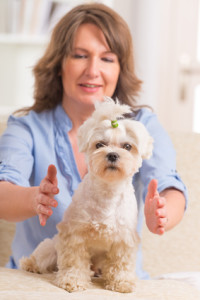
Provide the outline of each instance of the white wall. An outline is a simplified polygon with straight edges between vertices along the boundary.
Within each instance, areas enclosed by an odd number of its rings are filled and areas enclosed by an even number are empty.
[[[183,74],[181,71],[180,59],[184,53],[191,59],[191,66],[200,71],[200,62],[196,62],[197,58],[197,34],[198,12],[199,0],[132,0],[126,17],[132,33],[135,51],[135,60],[137,73],[144,83],[140,100],[144,103],[151,105],[154,109],[164,127],[169,131],[193,131],[194,99],[195,84],[200,86],[200,72],[194,73],[191,68],[191,74],[185,79],[185,89],[186,95],[185,99],[181,99],[181,82]],[[125,6],[126,0],[122,2]]]
[[[43,50],[43,45],[40,43],[29,43],[28,41],[22,42],[19,40],[11,43],[5,39],[0,45],[0,63],[1,67],[0,72],[0,106],[4,108],[5,111],[7,107],[16,108],[14,107],[28,106],[32,103],[33,81],[32,71],[32,67],[36,61],[40,56]]]
[[[126,20],[130,28],[132,34],[134,47],[136,70],[138,76],[143,82],[142,90],[139,101],[142,103],[150,105],[157,113],[160,109],[160,102],[163,102],[160,98],[160,90],[159,86],[163,83],[168,75],[164,72],[166,59],[166,53],[168,45],[169,28],[168,25],[170,16],[171,0],[166,0],[162,1],[158,0],[123,0],[125,1],[115,0],[116,7],[115,8]]]

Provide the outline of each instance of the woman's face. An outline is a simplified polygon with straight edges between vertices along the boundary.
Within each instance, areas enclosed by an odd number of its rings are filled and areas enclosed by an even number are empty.
[[[93,104],[94,100],[102,101],[104,96],[112,97],[116,87],[120,71],[120,67],[118,57],[110,49],[103,33],[96,25],[88,23],[90,24],[82,24],[78,29],[75,36],[72,52],[63,62],[61,75],[63,84],[63,104],[67,104],[72,101],[81,104]]]

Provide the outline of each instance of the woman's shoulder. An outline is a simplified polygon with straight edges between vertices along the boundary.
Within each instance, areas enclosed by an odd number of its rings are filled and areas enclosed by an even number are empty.
[[[31,132],[38,131],[42,131],[44,130],[48,132],[53,126],[54,120],[53,114],[53,110],[47,110],[40,112],[39,113],[32,110],[29,111],[29,112],[23,115],[19,115],[15,114],[11,115],[8,119],[7,127],[12,129],[13,131],[16,127],[16,129],[27,130]]]
[[[32,110],[30,110],[27,114],[20,116],[15,115],[11,115],[8,120],[8,125],[12,125],[11,124],[15,125],[24,126],[32,129],[36,128],[37,129],[39,128],[47,130],[47,132],[54,128],[54,127],[56,123],[56,127],[62,127],[67,128],[71,126],[71,122],[61,105],[59,104],[53,109],[49,110],[45,110],[41,112],[36,112]]]
[[[163,126],[159,119],[158,115],[151,109],[147,107],[142,107],[142,108],[136,111],[135,115],[134,120],[142,122],[150,134],[156,139],[166,140],[169,141],[169,136],[166,130]]]
[[[134,119],[143,123],[147,123],[152,119],[158,118],[157,117],[157,116],[153,110],[149,107],[142,107],[134,111]]]
[[[41,123],[46,121],[52,118],[52,110],[47,110],[40,112],[36,112],[32,110],[31,109],[28,113],[17,115],[19,114],[14,114],[10,115],[9,120],[8,118],[8,123],[20,123],[27,124],[37,122]]]
[[[159,121],[156,113],[150,107],[146,107],[146,106],[134,110],[131,116],[133,120],[141,122],[146,128],[150,127],[154,124],[156,126],[160,126],[160,122]]]

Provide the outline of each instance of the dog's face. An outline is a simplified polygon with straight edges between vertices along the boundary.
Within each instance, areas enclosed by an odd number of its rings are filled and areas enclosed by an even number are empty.
[[[134,137],[130,135],[122,125],[117,128],[111,128],[110,123],[106,129],[105,127],[105,120],[101,126],[94,131],[87,148],[87,155],[89,170],[94,174],[98,176],[107,181],[116,181],[121,180],[124,178],[132,176],[139,168],[142,162],[142,158],[138,150]]]
[[[106,119],[104,115],[104,120],[98,119],[97,116],[89,118],[80,128],[78,137],[79,143],[79,149],[86,154],[89,171],[99,177],[103,180],[111,182],[122,180],[128,177],[132,177],[134,173],[136,173],[142,164],[142,159],[149,158],[152,152],[152,146],[153,140],[150,136],[142,123],[128,119],[122,119],[118,120],[118,128],[112,128],[111,121]]]

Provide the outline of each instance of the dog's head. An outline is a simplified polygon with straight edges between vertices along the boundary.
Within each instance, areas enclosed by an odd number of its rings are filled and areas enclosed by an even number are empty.
[[[86,154],[89,171],[107,181],[114,181],[121,180],[124,178],[132,176],[142,166],[142,159],[147,159],[151,156],[153,147],[153,140],[142,123],[134,120],[124,118],[123,115],[131,113],[131,109],[129,106],[116,103],[112,100],[98,103],[94,112],[90,118],[80,127],[78,135],[79,150]]]

